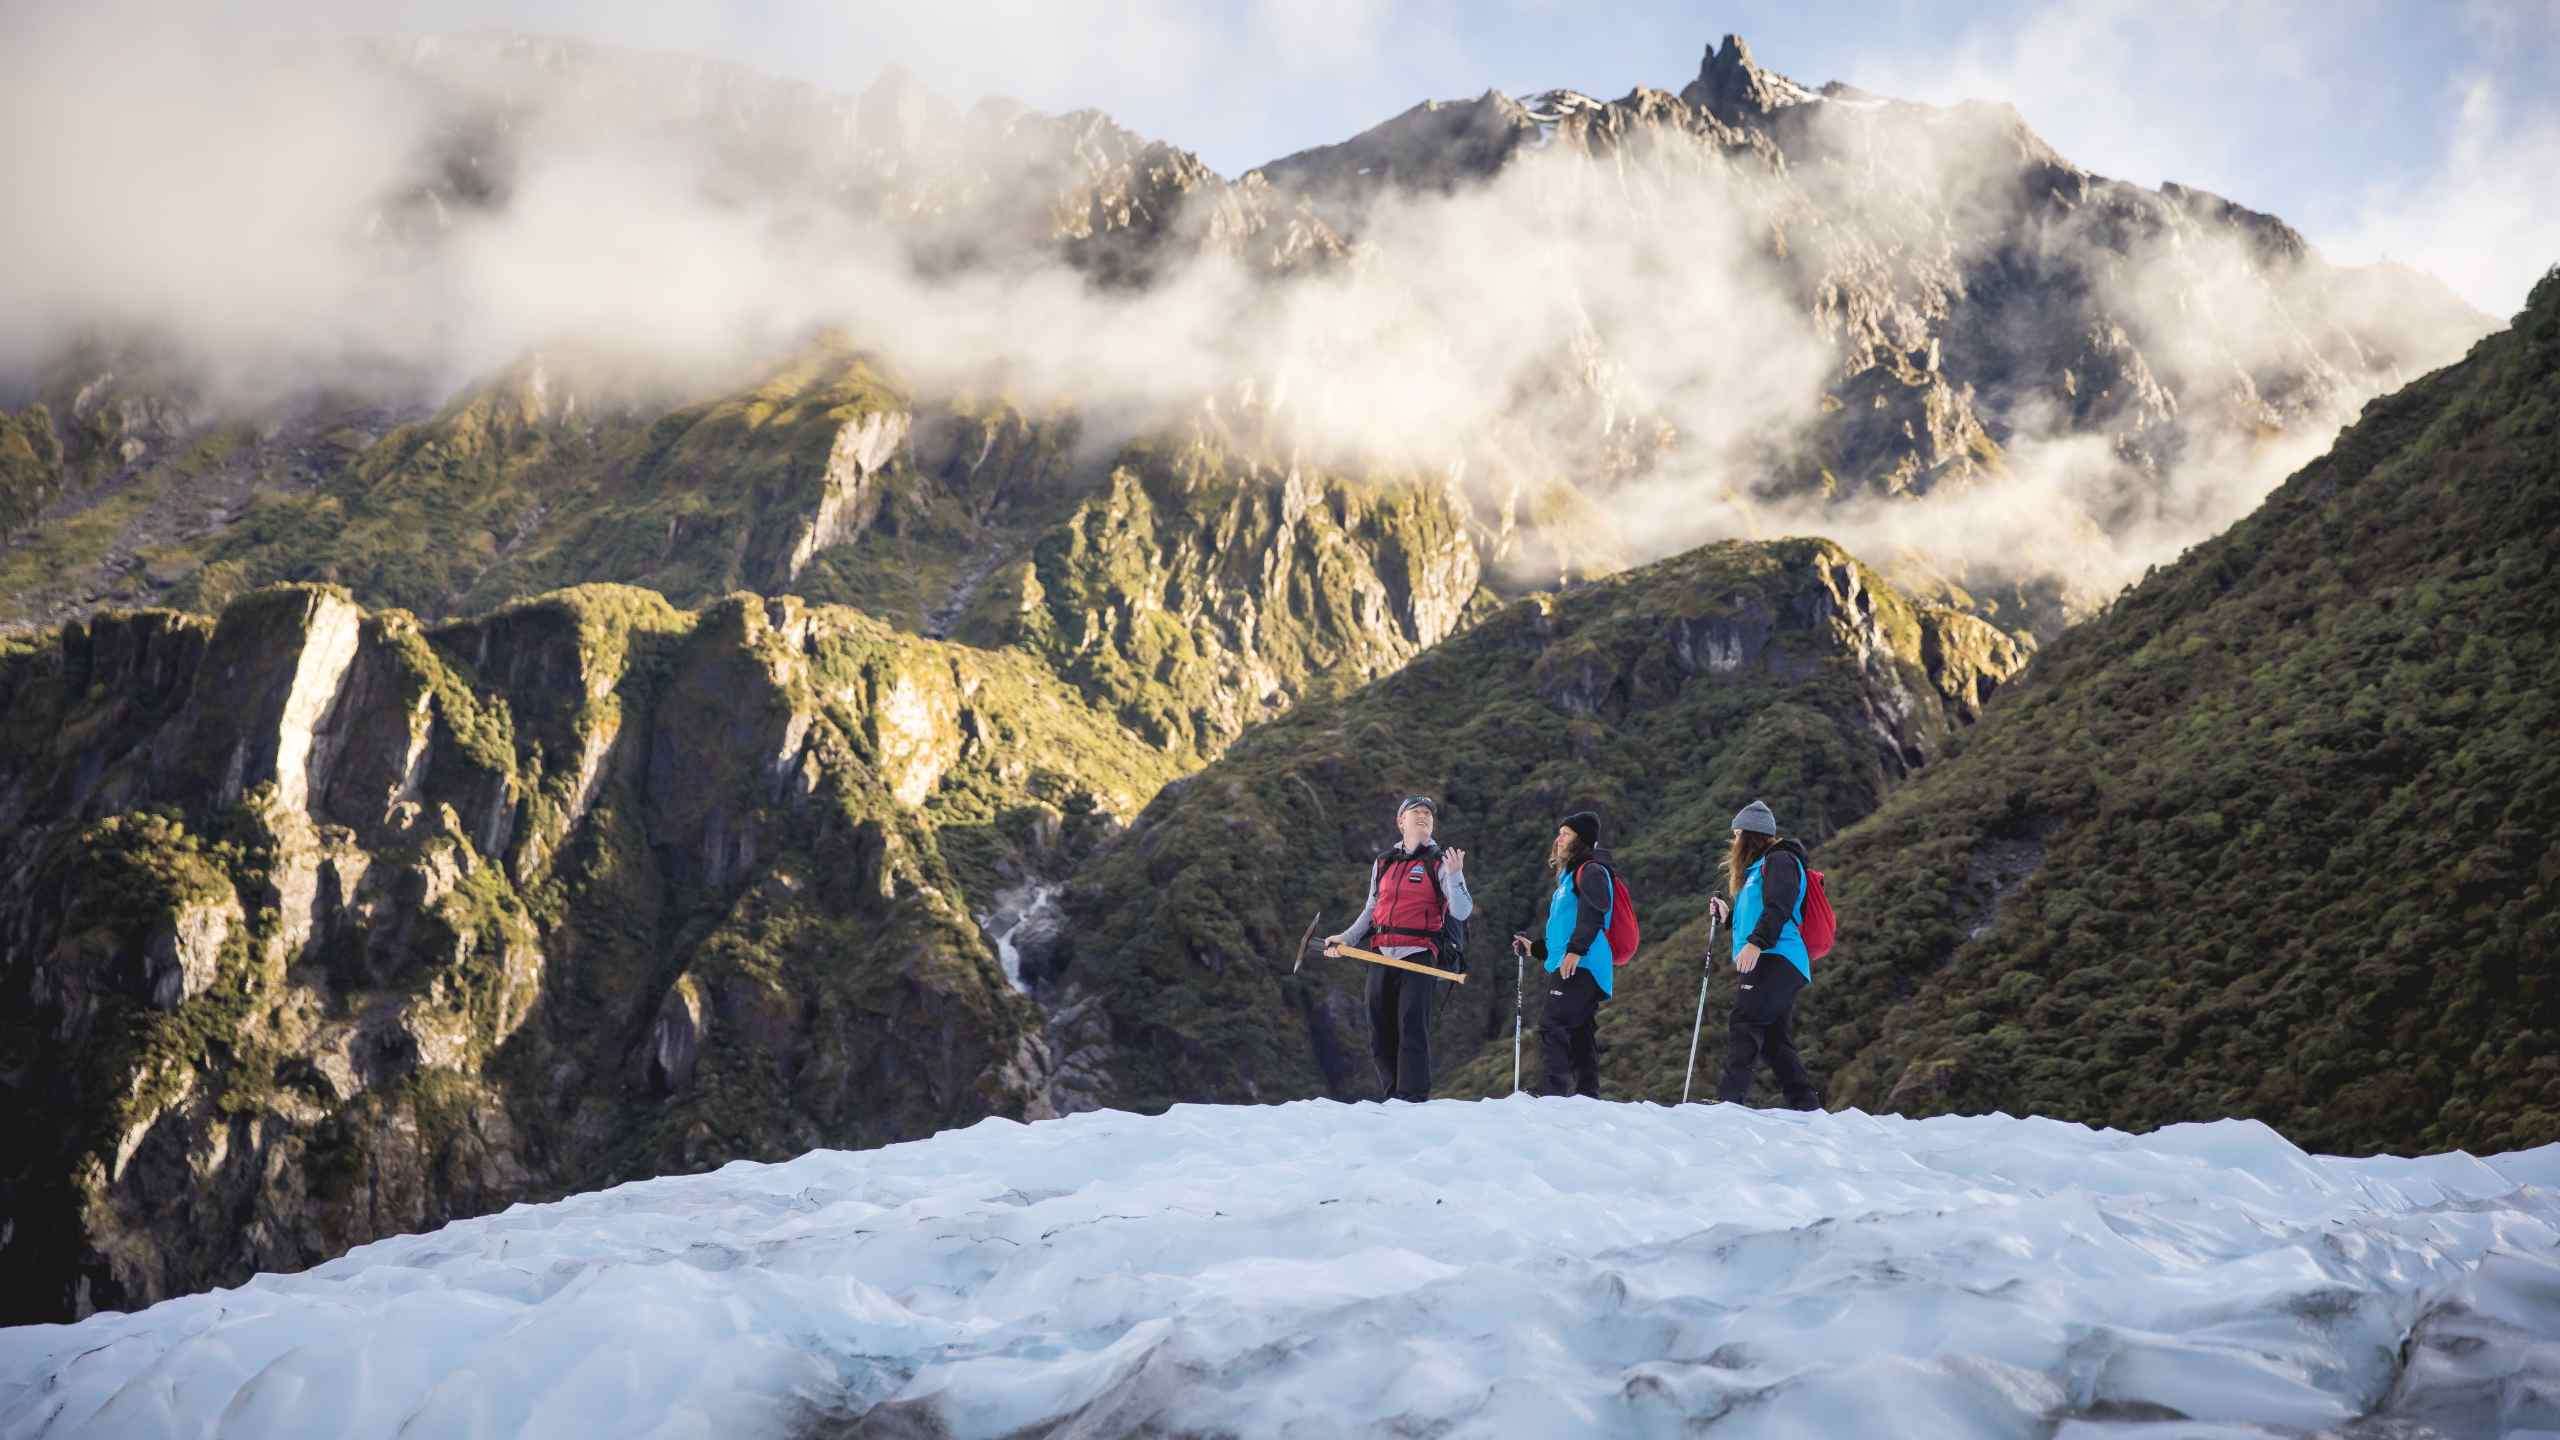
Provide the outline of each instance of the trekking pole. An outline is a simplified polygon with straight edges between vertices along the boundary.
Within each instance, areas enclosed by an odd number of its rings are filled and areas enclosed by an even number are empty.
[[[1517,1094],[1520,1090],[1522,1017],[1525,989],[1525,967],[1526,949],[1515,943],[1514,948],[1516,967],[1515,998],[1514,1084],[1512,1093]]]
[[[1696,1017],[1693,1023],[1693,1035],[1681,1100],[1682,1105],[1688,1102],[1703,1019],[1703,1010],[1712,971],[1713,951],[1718,916],[1711,909],[1705,961],[1703,968]]]

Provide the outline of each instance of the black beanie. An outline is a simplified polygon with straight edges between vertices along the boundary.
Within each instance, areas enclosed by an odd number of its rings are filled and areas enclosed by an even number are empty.
[[[1587,810],[1576,812],[1565,817],[1561,823],[1563,827],[1574,831],[1586,845],[1597,847],[1600,839],[1600,818],[1596,812]]]

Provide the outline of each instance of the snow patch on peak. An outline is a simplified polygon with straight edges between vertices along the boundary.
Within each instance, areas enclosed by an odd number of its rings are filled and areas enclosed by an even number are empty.
[[[1604,103],[1581,92],[1559,88],[1536,93],[1520,102],[1533,119],[1550,123],[1576,112],[1595,112],[1605,108]]]
[[[1761,75],[1768,88],[1772,108],[1822,101],[1828,98],[1776,72],[1762,71]]]

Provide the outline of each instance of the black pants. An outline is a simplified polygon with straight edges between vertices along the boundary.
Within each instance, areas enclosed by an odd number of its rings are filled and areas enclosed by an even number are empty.
[[[1371,1048],[1382,1096],[1419,1102],[1431,1098],[1430,1034],[1431,1016],[1436,993],[1445,982],[1389,967],[1371,966],[1366,985],[1366,999],[1371,1028]],[[1416,957],[1420,963],[1430,963],[1429,955]]]
[[[1596,1098],[1600,1094],[1595,1020],[1604,995],[1589,969],[1579,967],[1569,980],[1549,973],[1538,1033],[1548,1075],[1542,1094],[1565,1096],[1579,1094]]]
[[[1808,983],[1792,962],[1778,954],[1763,954],[1750,974],[1736,974],[1739,989],[1729,1024],[1728,1052],[1719,1087],[1721,1101],[1743,1103],[1749,1096],[1758,1062],[1765,1056],[1783,1092],[1787,1107],[1800,1110],[1820,1109],[1820,1092],[1796,1049],[1791,1032],[1795,1002]]]

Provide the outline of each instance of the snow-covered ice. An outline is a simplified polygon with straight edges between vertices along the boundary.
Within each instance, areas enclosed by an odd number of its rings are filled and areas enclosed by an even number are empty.
[[[0,1331],[0,1436],[683,1436],[1236,1434],[1580,1435],[1919,1436],[2497,1435],[2560,1429],[2560,1146],[2507,1156],[2348,1160],[2309,1156],[2250,1121],[2180,1126],[2140,1137],[2036,1119],[1872,1117],[1518,1098],[1482,1103],[1180,1107],[1159,1117],[1090,1113],[1029,1126],[995,1120],[912,1144],[642,1182],[372,1244],[316,1269],[75,1324]]]

